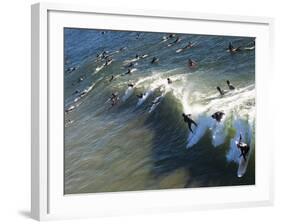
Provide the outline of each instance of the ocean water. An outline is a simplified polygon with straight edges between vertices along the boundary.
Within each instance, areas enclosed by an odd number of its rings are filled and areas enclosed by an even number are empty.
[[[65,160],[64,181],[66,194],[167,189],[178,188],[231,186],[238,185],[255,185],[255,50],[253,37],[212,36],[189,34],[178,34],[174,37],[168,38],[169,34],[161,33],[128,32],[120,31],[105,31],[86,29],[64,29],[65,70],[64,75],[65,145],[64,154]],[[235,143],[240,137],[251,147],[245,164]],[[191,114],[192,119],[197,123],[198,127],[192,126],[194,133],[190,132],[182,117],[182,113]],[[223,111],[225,115],[220,123],[210,118],[215,111]],[[231,53],[226,50],[230,41],[234,47],[241,47],[239,52]],[[106,67],[104,58],[98,57],[103,51],[108,51],[104,54],[113,59]],[[113,92],[118,95],[118,102],[113,107],[109,98]],[[187,65],[188,58],[196,61],[196,66],[192,68]],[[229,91],[225,80],[229,80],[236,90]],[[126,74],[130,62],[134,63],[131,74]],[[226,91],[225,96],[220,96],[217,86]],[[160,62],[151,64],[153,57],[157,57]],[[194,45],[190,48],[181,49],[190,42]],[[144,93],[142,100],[135,96]],[[172,83],[168,85],[167,78],[171,79]],[[128,87],[128,83],[133,83],[134,87]],[[178,36],[180,41],[173,44]],[[136,58],[136,54],[143,57],[144,58]],[[241,170],[242,174],[238,177]]]

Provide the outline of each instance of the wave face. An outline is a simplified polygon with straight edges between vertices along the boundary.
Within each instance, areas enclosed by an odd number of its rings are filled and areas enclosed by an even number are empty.
[[[65,135],[65,194],[180,188],[243,185],[255,184],[255,49],[230,54],[226,49],[230,41],[237,46],[249,46],[255,39],[245,37],[213,36],[178,34],[181,41],[176,42],[176,37],[165,39],[169,34],[105,31],[74,29],[65,29],[65,73],[64,77]],[[242,178],[237,178],[237,172],[241,158],[236,144],[241,134],[242,138],[250,147],[246,171]],[[189,114],[198,126],[192,125],[193,134],[183,120],[182,113]],[[210,116],[219,110],[225,113],[219,123]],[[186,63],[190,58],[196,62],[196,67],[190,69]],[[225,80],[230,80],[236,90],[229,90]],[[101,58],[103,53],[113,59],[106,64],[106,59]],[[221,97],[217,89],[219,85],[226,93]],[[189,42],[196,43],[192,48],[186,47]],[[159,61],[152,63],[153,57],[157,57]],[[109,97],[116,96],[114,103]]]

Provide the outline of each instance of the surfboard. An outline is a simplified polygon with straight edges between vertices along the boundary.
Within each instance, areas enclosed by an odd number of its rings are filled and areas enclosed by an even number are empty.
[[[153,91],[148,91],[144,93],[143,97],[138,100],[137,107],[143,104],[150,95],[152,92]]]
[[[163,95],[159,96],[154,100],[155,104],[154,102],[149,111],[149,113],[153,112],[160,103],[161,103],[163,96],[161,96]]]
[[[237,177],[241,178],[242,177],[243,177],[246,172],[250,156],[251,152],[251,148],[253,147],[250,147],[250,149],[247,155],[246,156],[246,161],[242,155],[240,158],[237,172]]]
[[[255,48],[255,46],[251,47],[245,47],[244,50],[254,50]]]
[[[134,90],[134,88],[132,87],[128,87],[128,88],[125,92],[125,93],[122,98],[123,103],[124,102],[133,94]]]
[[[249,159],[249,155],[248,157],[249,153],[246,157],[247,160],[245,161],[242,155],[239,162],[239,166],[237,171],[237,175],[239,178],[243,176],[245,174],[247,167]]]
[[[183,51],[183,48],[180,48],[176,50],[176,53],[181,53],[179,52]]]

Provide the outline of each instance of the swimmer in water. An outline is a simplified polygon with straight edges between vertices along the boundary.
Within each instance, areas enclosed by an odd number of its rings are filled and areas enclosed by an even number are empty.
[[[196,122],[190,118],[191,116],[191,114],[186,114],[182,113],[183,119],[184,117],[184,122],[188,123],[188,127],[191,132],[193,133],[193,131],[191,127],[193,123],[196,127],[198,126]]]
[[[76,91],[72,94],[74,95],[79,93],[81,91],[78,90],[74,90]]]
[[[168,84],[172,84],[172,80],[169,78],[167,78],[167,80]]]

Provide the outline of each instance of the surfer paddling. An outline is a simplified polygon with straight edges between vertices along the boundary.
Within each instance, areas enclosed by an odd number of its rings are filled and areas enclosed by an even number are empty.
[[[218,111],[216,112],[210,116],[218,122],[221,122],[222,118],[222,117],[226,114],[220,111]]]
[[[240,47],[235,48],[232,44],[233,43],[229,42],[228,49],[228,50],[230,53],[234,53],[240,51],[241,51]]]
[[[114,76],[112,75],[109,81],[110,83],[114,78]]]
[[[132,74],[132,70],[129,68],[125,74],[125,75]]]
[[[239,157],[243,156],[243,157],[246,162],[247,158],[246,157],[250,149],[250,148],[246,143],[242,142],[242,135],[240,134],[239,142],[236,144],[238,148],[241,152],[240,156]]]
[[[198,65],[197,64],[194,60],[190,59],[188,59],[188,64],[189,68],[194,68]]]
[[[191,116],[191,114],[188,114],[182,113],[183,119],[184,117],[184,122],[188,123],[188,127],[191,132],[193,133],[193,131],[191,127],[193,123],[196,127],[198,126],[196,122],[190,118]]]
[[[235,90],[235,87],[231,84],[229,80],[226,81],[229,88],[229,90]]]
[[[119,100],[118,95],[117,93],[112,93],[112,96],[110,97],[111,105],[113,106],[117,104],[118,100]]]
[[[151,64],[154,64],[159,62],[159,59],[157,57],[153,57],[153,60],[152,58]]]

